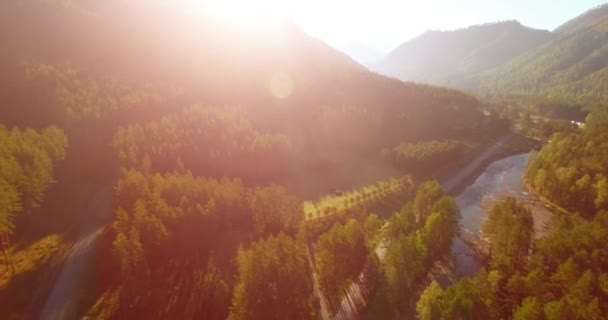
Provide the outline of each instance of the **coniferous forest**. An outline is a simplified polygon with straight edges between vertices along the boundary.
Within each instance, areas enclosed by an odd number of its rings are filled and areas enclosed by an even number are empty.
[[[205,9],[195,14],[178,5],[155,1],[25,1],[0,2],[0,319],[488,319],[606,319],[608,305],[608,114],[602,80],[606,7],[596,8],[551,33],[533,32],[518,24],[478,26],[439,36],[431,32],[393,53],[391,65],[410,47],[436,50],[434,36],[454,46],[465,50],[425,72],[426,57],[408,53],[422,77],[454,88],[402,81],[373,71],[313,36],[293,21],[281,20],[270,30],[234,23]],[[506,194],[482,203],[478,235],[462,224],[470,209],[460,196],[498,160],[530,153],[519,179],[530,199]],[[465,255],[481,266],[472,272],[461,272],[455,249],[461,242],[472,249]],[[552,214],[540,231],[531,202],[546,208]],[[461,75],[458,59],[479,59]],[[525,39],[499,55],[499,49],[518,39]],[[583,53],[572,48],[589,42]]]

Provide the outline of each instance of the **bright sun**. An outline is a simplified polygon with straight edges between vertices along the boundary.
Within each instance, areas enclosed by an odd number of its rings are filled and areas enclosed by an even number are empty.
[[[203,10],[225,18],[242,25],[246,27],[256,28],[260,27],[265,28],[275,23],[287,15],[287,8],[286,3],[289,1],[273,0],[189,0],[189,6],[191,10]]]

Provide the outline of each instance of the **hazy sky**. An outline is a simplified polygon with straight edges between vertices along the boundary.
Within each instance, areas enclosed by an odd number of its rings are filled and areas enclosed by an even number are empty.
[[[448,0],[379,0],[371,1],[349,0],[309,0],[290,2],[287,11],[307,32],[334,45],[340,45],[351,42],[361,44],[386,52],[394,48],[399,44],[429,29],[450,30],[481,23],[515,19],[530,27],[552,30],[564,22],[582,13],[591,8],[606,2],[602,0],[463,0],[456,1]]]

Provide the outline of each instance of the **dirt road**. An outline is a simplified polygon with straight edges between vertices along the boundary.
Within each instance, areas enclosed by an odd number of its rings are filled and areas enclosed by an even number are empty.
[[[96,248],[103,229],[111,215],[111,210],[113,191],[113,184],[108,184],[96,192],[89,203],[87,211],[90,214],[86,217],[86,221],[82,224],[79,239],[73,246],[63,265],[62,269],[52,289],[40,314],[39,319],[46,320],[64,320],[77,319],[79,310],[79,303],[84,296],[83,288],[90,279],[87,274],[95,254]]]

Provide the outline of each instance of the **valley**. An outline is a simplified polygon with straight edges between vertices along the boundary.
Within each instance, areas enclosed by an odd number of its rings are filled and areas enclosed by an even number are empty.
[[[561,25],[550,29],[540,16],[532,28],[515,20],[498,20],[485,11],[501,7],[493,1],[479,5],[479,17],[491,17],[486,24],[463,14],[450,18],[409,20],[411,27],[430,30],[400,44],[377,61],[383,51],[345,45],[349,31],[363,37],[383,28],[380,5],[369,9],[366,31],[347,30],[360,3],[335,22],[319,27],[333,6],[314,3],[280,4],[265,2],[184,2],[108,0],[31,0],[0,2],[0,319],[223,319],[234,320],[281,319],[560,320],[606,319],[608,312],[608,130],[607,86],[608,5],[584,6],[586,13],[551,10],[542,4],[513,4],[512,8],[544,8]],[[403,7],[423,15],[423,3]],[[378,43],[397,35],[378,31]],[[270,17],[283,9],[293,16]],[[386,24],[396,17],[386,13]]]

